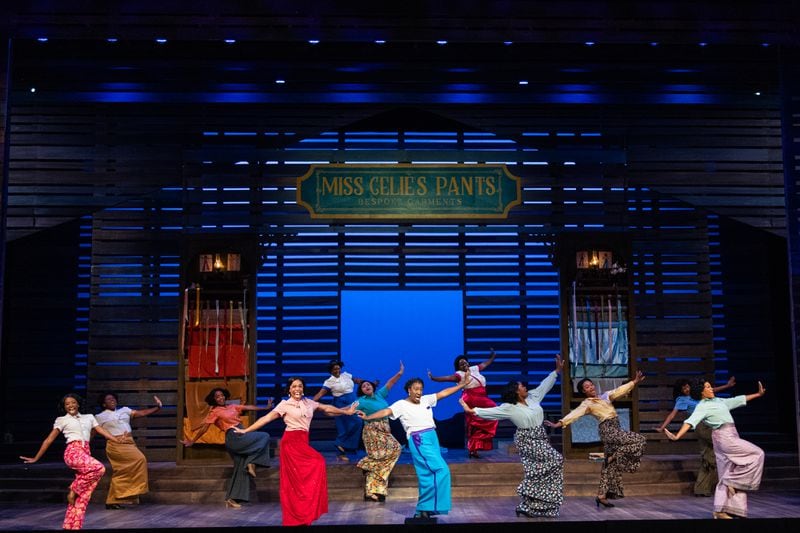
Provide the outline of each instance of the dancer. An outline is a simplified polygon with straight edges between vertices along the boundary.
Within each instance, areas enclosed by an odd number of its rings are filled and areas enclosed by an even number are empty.
[[[698,382],[691,385],[691,394],[694,399],[700,400],[692,415],[688,417],[675,435],[665,428],[664,433],[672,440],[678,440],[690,429],[705,421],[712,429],[713,447],[715,451],[719,480],[715,489],[713,518],[729,519],[735,517],[746,517],[748,512],[747,501],[747,492],[759,489],[764,463],[764,453],[761,448],[739,437],[730,411],[764,395],[766,390],[759,380],[758,385],[758,392],[724,399],[715,397],[714,390],[709,381]]]
[[[304,396],[305,381],[299,377],[293,377],[288,380],[287,391],[289,398],[280,402],[273,411],[263,416],[246,429],[236,429],[237,433],[249,433],[279,418],[283,419],[286,429],[280,443],[280,499],[282,514],[282,525],[287,526],[309,525],[328,511],[327,477],[325,461],[321,454],[309,446],[309,429],[315,411],[319,410],[330,416],[347,416],[355,414],[358,402],[354,402],[346,409],[319,403]]]
[[[401,454],[401,444],[392,436],[388,418],[366,421],[363,428],[362,438],[368,455],[361,459],[356,465],[365,472],[365,493],[364,500],[369,501],[384,501],[387,494],[388,479],[390,474]],[[388,380],[384,386],[376,390],[376,385],[368,381],[362,381],[359,387],[359,410],[367,416],[388,407],[387,397],[392,386],[397,382],[404,372],[404,366],[401,360],[399,371]]]
[[[489,408],[470,408],[463,398],[459,400],[464,411],[484,419],[495,420],[509,419],[517,428],[514,437],[514,444],[518,448],[524,471],[524,478],[516,490],[521,500],[515,511],[517,516],[523,515],[529,517],[543,516],[550,517],[558,517],[563,498],[563,456],[553,448],[543,426],[544,413],[540,403],[556,382],[558,375],[563,370],[563,361],[558,353],[555,359],[555,369],[530,393],[524,384],[518,381],[512,381],[507,384],[501,396],[502,403],[499,407]]]
[[[132,436],[131,419],[150,415],[160,410],[163,402],[156,396],[152,396],[156,406],[147,409],[133,410],[128,407],[118,407],[117,393],[109,392],[100,396],[99,403],[104,410],[95,417],[99,426],[118,438],[119,443],[109,440],[106,444],[106,453],[112,468],[111,481],[105,504],[106,509],[123,509],[125,504],[138,504],[140,495],[146,494],[149,490],[148,481],[147,459],[137,446]]]
[[[481,374],[495,359],[494,349],[490,347],[490,355],[488,359],[477,365],[471,365],[466,356],[462,355],[457,356],[454,361],[455,374],[445,376],[433,376],[428,369],[428,377],[432,380],[438,382],[461,382],[465,373],[468,369],[472,378],[462,392],[462,399],[471,407],[493,408],[497,404],[487,396],[486,388],[486,378]],[[483,450],[487,451],[493,449],[493,441],[498,424],[497,420],[485,420],[466,412],[468,457],[473,458],[480,458],[478,451]]]
[[[696,426],[695,431],[700,447],[701,462],[693,490],[694,496],[712,496],[716,485],[718,481],[716,463],[712,440],[711,428],[706,424],[701,422]],[[673,396],[675,400],[674,408],[667,416],[661,425],[657,427],[657,431],[662,432],[680,411],[685,411],[687,415],[691,415],[699,401],[692,398],[690,394],[690,381],[684,378],[676,381],[673,390]],[[715,393],[735,386],[735,377],[731,376],[726,384],[714,387]]]
[[[592,415],[599,421],[598,431],[604,446],[605,458],[603,462],[599,487],[595,502],[599,509],[601,505],[606,508],[615,507],[608,499],[624,498],[622,472],[634,473],[638,470],[646,442],[645,437],[637,433],[621,430],[619,419],[612,402],[629,394],[636,385],[644,380],[644,375],[638,371],[631,381],[599,396],[593,382],[587,378],[580,380],[576,389],[587,398],[579,405],[557,423],[544,421],[550,427],[565,427],[584,415]]]
[[[328,366],[330,377],[323,383],[322,387],[311,399],[316,402],[329,393],[333,396],[333,406],[340,408],[344,408],[356,401],[355,385],[364,382],[359,378],[354,378],[349,372],[341,372],[345,364],[340,360],[331,360]],[[337,434],[334,444],[339,453],[339,459],[349,461],[348,453],[354,452],[358,447],[363,424],[359,418],[355,416],[340,416],[335,419]]]
[[[432,408],[436,406],[438,401],[464,388],[471,378],[468,368],[464,379],[457,385],[445,389],[434,394],[423,395],[423,381],[419,378],[413,378],[407,381],[404,387],[408,397],[395,402],[390,406],[368,415],[358,412],[364,421],[377,420],[388,416],[394,420],[399,419],[407,435],[414,465],[418,479],[418,500],[414,518],[429,518],[433,515],[448,513],[451,507],[451,483],[449,467],[442,457],[434,420]]]
[[[226,507],[237,509],[241,508],[241,502],[248,502],[250,498],[250,486],[249,477],[256,477],[255,465],[270,467],[269,450],[270,435],[265,432],[243,435],[233,430],[242,427],[241,414],[246,411],[270,410],[274,400],[269,400],[266,408],[252,405],[226,404],[231,395],[227,389],[218,387],[211,390],[205,399],[211,410],[204,421],[191,438],[181,441],[185,446],[190,447],[204,434],[212,424],[225,433],[225,447],[233,461],[233,471],[227,485],[225,500]]]
[[[59,411],[62,415],[56,419],[52,430],[45,439],[34,457],[20,456],[23,462],[30,464],[36,463],[55,440],[60,432],[64,434],[67,444],[64,454],[64,461],[68,467],[75,471],[75,480],[71,483],[67,498],[68,505],[62,527],[66,529],[82,529],[88,504],[92,494],[105,471],[105,467],[97,460],[91,456],[89,443],[93,429],[108,440],[120,444],[118,439],[100,426],[93,415],[80,413],[82,399],[76,393],[69,393],[60,400]]]

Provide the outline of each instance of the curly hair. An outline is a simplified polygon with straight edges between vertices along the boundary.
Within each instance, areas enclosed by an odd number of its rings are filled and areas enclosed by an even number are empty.
[[[514,404],[518,402],[518,389],[521,384],[523,384],[519,381],[513,380],[508,382],[502,390],[500,398],[502,402],[507,403]]]
[[[339,369],[344,368],[345,365],[344,365],[343,361],[338,359],[333,359],[335,360],[331,360],[328,364],[328,372],[331,373],[333,369],[334,366],[338,366],[341,368]]]
[[[98,399],[98,404],[101,408],[105,405],[105,401],[108,396],[112,396],[118,404],[118,402],[119,402],[117,394],[113,392],[105,392],[100,395]]]
[[[468,366],[469,364],[469,360],[465,355],[461,354],[456,357],[453,362],[454,368],[457,372],[459,369],[459,361],[462,360],[466,361]]]
[[[422,379],[418,377],[415,377],[410,379],[406,382],[404,386],[404,390],[408,393],[409,393],[410,389],[414,383],[418,383],[424,386],[424,383]]]
[[[78,405],[78,412],[80,412],[83,404],[83,399],[76,393],[70,392],[65,395],[60,401],[58,405],[58,410],[59,414],[63,416],[67,413],[65,407],[65,402],[68,398],[72,398],[77,401]]]
[[[583,387],[584,383],[588,382],[593,383],[592,379],[586,378],[582,378],[578,383],[576,388],[577,390],[577,394],[581,396],[585,396],[585,394],[583,390]]]
[[[373,392],[377,391],[378,389],[377,383],[372,381],[366,380],[362,380],[360,384],[358,386],[358,396],[363,397],[367,395],[363,392],[362,387],[365,383],[367,383],[371,384],[373,388]]]
[[[698,401],[702,399],[702,393],[708,380],[704,378],[698,378],[689,382],[691,398]]]
[[[228,389],[219,387],[214,388],[206,395],[205,400],[208,405],[213,407],[217,406],[215,399],[216,392],[220,391],[225,396],[226,401],[230,399],[231,395]]]
[[[681,378],[677,380],[673,386],[673,399],[677,399],[678,397],[683,396],[682,388],[686,385],[691,385],[690,380],[685,378]]]

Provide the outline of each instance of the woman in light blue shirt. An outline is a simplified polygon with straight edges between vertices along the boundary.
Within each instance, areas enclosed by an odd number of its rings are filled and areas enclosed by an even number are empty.
[[[464,411],[487,420],[510,420],[517,428],[514,438],[514,442],[518,449],[524,470],[524,477],[517,489],[521,501],[515,510],[517,516],[523,515],[530,517],[542,516],[553,517],[558,516],[563,499],[563,456],[551,446],[543,425],[544,413],[540,403],[548,392],[552,389],[563,366],[562,358],[557,354],[555,370],[548,375],[537,388],[529,392],[523,382],[513,381],[507,384],[501,397],[503,403],[499,406],[490,408],[470,408],[462,398],[460,402]]]
[[[760,484],[764,461],[764,451],[757,446],[740,438],[736,429],[730,411],[764,395],[766,389],[758,382],[759,391],[753,394],[723,399],[715,397],[714,390],[709,381],[704,381],[701,386],[699,382],[691,385],[691,394],[694,399],[700,400],[693,412],[685,421],[679,431],[675,435],[665,428],[664,432],[672,440],[678,440],[691,429],[704,422],[712,428],[712,439],[716,458],[719,480],[715,489],[713,518],[747,517],[747,492],[757,490]]]
[[[716,462],[713,446],[711,429],[706,423],[700,423],[694,428],[700,447],[701,462],[697,475],[693,491],[695,496],[712,496],[718,480]],[[690,394],[690,381],[684,378],[676,381],[673,389],[674,407],[656,431],[662,432],[680,411],[686,412],[687,416],[691,415],[699,401],[692,398]],[[731,376],[726,384],[714,387],[714,393],[734,387],[735,383],[735,377]]]

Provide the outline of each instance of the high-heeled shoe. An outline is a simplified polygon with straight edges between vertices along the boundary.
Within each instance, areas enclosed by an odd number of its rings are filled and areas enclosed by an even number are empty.
[[[480,459],[480,456],[477,451],[470,451],[468,455],[469,459],[470,458]]]
[[[364,501],[375,502],[379,502],[380,500],[379,495],[375,494],[365,494],[364,499]]]
[[[598,509],[599,509],[601,505],[606,508],[611,508],[615,507],[615,505],[609,502],[604,498],[602,499],[596,496],[595,501],[596,505]]]
[[[524,516],[529,517],[527,518],[532,518],[535,516],[534,515],[530,513],[520,509],[515,509],[515,513],[517,517]]]
[[[243,506],[241,504],[232,499],[226,499],[225,502],[226,507],[235,509],[239,509]]]
[[[732,519],[734,518],[730,515],[724,512],[712,512],[712,515],[713,519]]]
[[[424,518],[426,519],[431,517],[431,512],[429,511],[416,511],[414,515],[414,518]]]

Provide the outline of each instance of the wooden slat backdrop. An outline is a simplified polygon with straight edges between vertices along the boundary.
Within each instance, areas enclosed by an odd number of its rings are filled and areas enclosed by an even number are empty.
[[[626,231],[632,235],[637,296],[637,359],[652,374],[641,392],[643,428],[658,421],[670,404],[667,389],[678,374],[715,370],[715,329],[727,321],[724,312],[713,311],[712,280],[735,292],[739,278],[725,280],[726,264],[711,269],[718,215],[785,237],[779,101],[775,93],[779,67],[774,51],[739,48],[699,53],[685,44],[665,52],[654,61],[627,59],[629,49],[611,47],[598,54],[574,44],[548,57],[544,47],[525,61],[523,51],[483,68],[495,49],[463,45],[436,57],[431,46],[419,46],[414,57],[431,59],[406,70],[406,55],[392,51],[384,59],[390,67],[377,78],[350,65],[355,46],[286,51],[284,42],[267,49],[280,56],[271,67],[288,68],[291,90],[274,89],[273,70],[256,58],[265,48],[214,52],[210,43],[187,42],[154,52],[156,44],[129,43],[118,52],[69,41],[54,48],[20,43],[10,130],[9,240],[23,242],[65,223],[91,214],[88,337],[88,392],[117,389],[124,404],[148,406],[155,392],[171,407],[176,404],[179,240],[182,233],[257,231],[265,236],[260,281],[277,294],[259,297],[258,371],[264,375],[258,395],[272,396],[271,385],[290,372],[320,380],[324,361],[339,352],[337,332],[286,330],[286,324],[338,324],[338,291],[356,284],[465,289],[465,350],[481,355],[490,336],[501,357],[489,375],[494,390],[522,368],[534,383],[545,374],[558,347],[557,286],[546,245],[560,231]],[[294,178],[304,173],[307,165],[283,163],[327,153],[325,132],[331,132],[339,156],[365,158],[354,148],[384,148],[383,143],[354,144],[346,132],[398,131],[397,156],[432,157],[410,141],[410,133],[437,131],[454,134],[423,145],[437,155],[468,161],[462,154],[484,153],[482,161],[510,161],[510,170],[524,178],[524,203],[506,222],[477,225],[460,219],[431,225],[334,225],[313,221],[294,204]],[[172,458],[176,413],[169,409],[140,423],[144,447],[152,458]],[[291,295],[290,271],[321,287],[317,296]],[[232,55],[244,53],[256,73],[240,78],[226,74]],[[253,81],[242,102],[225,104],[231,82]],[[466,49],[485,72],[473,79],[459,58]],[[765,95],[755,98],[750,80],[764,81]],[[759,412],[766,428],[778,414],[767,408]],[[189,60],[198,50],[209,52],[208,62]],[[493,140],[509,141],[509,151],[497,152]],[[553,76],[553,82],[534,81],[539,70]],[[762,354],[750,352],[744,359],[760,365]],[[514,274],[499,278],[497,261]],[[132,64],[130,77],[114,67]],[[550,164],[539,165],[533,148]],[[289,151],[305,145],[318,151]],[[527,88],[517,82],[530,76]]]

